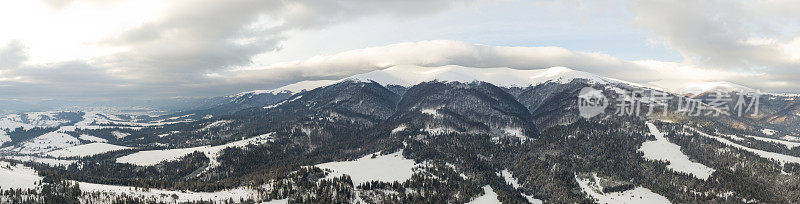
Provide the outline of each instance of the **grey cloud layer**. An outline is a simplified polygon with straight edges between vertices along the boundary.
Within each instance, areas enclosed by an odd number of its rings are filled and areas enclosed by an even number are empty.
[[[231,67],[249,65],[253,56],[261,53],[279,50],[281,41],[287,39],[287,31],[317,29],[371,15],[389,15],[403,17],[418,17],[438,12],[468,2],[447,0],[427,1],[418,0],[412,1],[399,0],[383,1],[334,1],[312,0],[291,1],[287,0],[233,0],[228,1],[170,1],[163,17],[124,32],[116,37],[98,42],[103,46],[121,48],[125,51],[92,59],[86,62],[68,62],[45,65],[23,65],[26,56],[21,43],[12,43],[0,49],[0,68],[8,70],[0,72],[0,86],[5,87],[0,93],[3,97],[34,96],[59,97],[81,95],[92,95],[108,97],[131,96],[160,97],[182,95],[198,95],[219,94],[245,88],[254,84],[232,84],[205,76]],[[47,1],[54,10],[60,10],[74,2],[70,1]],[[261,82],[257,85],[276,86],[279,82]],[[56,90],[74,88],[68,92]]]
[[[303,61],[280,63],[254,70],[239,70],[227,74],[226,78],[243,81],[266,81],[284,79],[288,77],[300,80],[309,78],[318,79],[339,78],[361,73],[385,68],[396,65],[412,65],[431,66],[458,65],[472,67],[507,67],[519,69],[539,69],[557,66],[563,66],[611,77],[623,79],[636,79],[636,81],[650,81],[658,79],[644,67],[635,63],[618,59],[605,54],[577,52],[558,47],[502,47],[471,44],[457,41],[438,40],[396,44],[380,47],[376,47],[349,51],[332,55],[319,56]]]
[[[223,95],[245,90],[270,88],[301,80],[320,79],[335,79],[396,65],[409,64],[426,66],[457,65],[476,67],[509,67],[521,69],[536,69],[557,66],[564,66],[605,76],[643,83],[671,80],[726,80],[771,91],[796,92],[800,89],[800,40],[797,36],[800,16],[793,8],[800,6],[796,1],[756,1],[749,3],[722,1],[694,1],[634,0],[628,6],[635,15],[634,21],[642,28],[653,32],[657,39],[685,56],[683,62],[630,61],[599,53],[577,52],[558,47],[504,47],[481,45],[455,41],[425,41],[368,48],[315,57],[306,60],[273,64],[265,67],[251,67],[251,58],[258,54],[281,50],[281,43],[295,31],[311,31],[360,18],[383,15],[405,18],[427,16],[465,3],[458,1],[351,1],[337,0],[275,1],[234,0],[230,1],[170,1],[163,17],[124,32],[118,36],[98,42],[104,46],[121,48],[125,51],[88,60],[36,65],[28,65],[23,42],[14,41],[0,47],[0,98],[27,97],[155,97]],[[52,7],[57,10],[68,6],[71,1],[53,1]],[[797,49],[792,53],[786,50],[793,47]]]
[[[668,46],[678,50],[685,58],[685,63],[708,69],[753,73],[759,76],[758,81],[748,81],[749,85],[777,91],[796,92],[800,87],[797,82],[800,77],[800,23],[800,13],[795,11],[800,5],[799,1],[723,1],[719,0],[703,1],[635,0],[630,2],[630,7],[636,15],[635,22],[642,27],[652,31]]]

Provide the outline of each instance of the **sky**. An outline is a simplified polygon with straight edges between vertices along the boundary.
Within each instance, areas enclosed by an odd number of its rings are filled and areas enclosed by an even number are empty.
[[[770,92],[783,93],[800,93],[800,14],[800,1],[782,0],[712,0],[706,1],[636,0],[582,1],[573,0],[507,1],[391,0],[384,1],[352,0],[237,0],[215,1],[178,0],[172,1],[146,0],[56,0],[28,1],[0,0],[0,100],[98,100],[128,98],[146,99],[218,96],[258,89],[269,89],[304,80],[336,79],[398,65],[492,67],[509,67],[519,69],[538,69],[560,66],[646,85],[677,89],[688,83],[726,81]]]

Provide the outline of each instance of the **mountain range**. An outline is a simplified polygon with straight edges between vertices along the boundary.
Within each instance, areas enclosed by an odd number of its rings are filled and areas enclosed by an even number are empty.
[[[387,203],[795,203],[800,202],[800,128],[800,96],[771,94],[753,95],[755,90],[721,81],[687,86],[684,92],[668,91],[561,67],[536,70],[497,68],[396,66],[336,80],[303,81],[276,89],[252,91],[194,101],[168,112],[141,109],[131,110],[90,108],[10,114],[0,117],[0,175],[2,202],[37,202],[53,198],[66,202],[140,202],[147,203],[198,202]],[[580,97],[586,89],[600,93],[605,104],[597,114],[585,118]],[[679,111],[693,101],[695,110]],[[661,95],[661,102],[647,96]],[[746,99],[744,106],[736,99]]]

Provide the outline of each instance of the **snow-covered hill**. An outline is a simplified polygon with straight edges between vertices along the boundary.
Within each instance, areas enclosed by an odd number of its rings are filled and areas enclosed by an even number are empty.
[[[700,95],[704,93],[717,92],[722,92],[726,93],[731,92],[742,92],[747,93],[755,91],[754,89],[748,87],[733,83],[724,81],[717,81],[715,82],[696,82],[688,83],[678,90],[677,89],[678,93],[685,94],[692,96]]]
[[[481,81],[491,83],[497,86],[506,87],[524,87],[533,86],[547,82],[565,83],[577,78],[587,79],[593,82],[601,83],[611,81],[611,79],[604,78],[596,75],[563,67],[554,67],[545,69],[531,70],[522,70],[507,68],[474,68],[452,65],[437,67],[426,67],[405,65],[391,67],[383,70],[374,71],[349,77],[348,79],[364,81],[374,81],[383,85],[391,85],[412,86],[424,82],[432,81],[436,80],[441,81],[454,81],[467,83],[477,81]]]
[[[595,83],[619,83],[634,84],[625,81],[604,77],[589,73],[570,69],[565,67],[555,67],[543,69],[527,70],[523,70],[508,68],[477,68],[451,65],[436,67],[427,67],[411,65],[397,65],[389,68],[356,75],[339,80],[317,80],[303,81],[270,90],[259,90],[240,93],[234,96],[242,96],[249,93],[258,94],[268,93],[273,94],[282,93],[298,93],[303,91],[325,86],[348,80],[363,81],[365,82],[374,81],[382,85],[398,85],[408,87],[425,82],[434,81],[440,81],[445,82],[452,81],[468,83],[478,81],[491,83],[497,86],[506,87],[524,87],[533,86],[548,82],[562,83],[566,83],[578,78],[585,79]]]

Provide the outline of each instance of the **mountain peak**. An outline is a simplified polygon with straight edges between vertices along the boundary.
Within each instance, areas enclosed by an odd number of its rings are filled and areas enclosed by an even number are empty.
[[[374,81],[382,85],[397,85],[409,87],[421,83],[435,80],[448,82],[453,81],[467,83],[478,81],[488,82],[500,87],[523,87],[534,86],[548,82],[567,83],[575,79],[585,79],[592,83],[623,83],[634,84],[629,82],[603,77],[593,74],[564,67],[554,67],[542,69],[523,70],[504,67],[490,68],[479,68],[450,65],[435,67],[428,67],[412,65],[397,65],[382,70],[378,70],[356,75],[339,80],[321,80],[303,81],[270,90],[260,90],[245,92],[236,95],[237,97],[249,94],[278,93],[298,93],[303,91],[325,86],[344,81]]]
[[[725,81],[714,81],[710,82],[694,82],[685,84],[682,88],[679,89],[679,93],[692,95],[696,96],[701,94],[715,91],[728,92],[751,92],[755,91],[754,89],[741,85]]]
[[[587,79],[593,82],[602,83],[609,81],[605,78],[589,73],[574,70],[564,67],[555,67],[543,69],[529,70],[522,70],[503,67],[495,68],[476,68],[453,65],[449,65],[437,67],[428,67],[409,65],[398,65],[383,70],[379,70],[353,76],[346,79],[361,81],[374,81],[383,85],[391,85],[412,86],[424,82],[436,80],[441,81],[455,81],[468,83],[475,81],[482,81],[505,87],[522,87],[533,86],[551,81],[554,82],[565,83],[577,78],[582,78]]]

